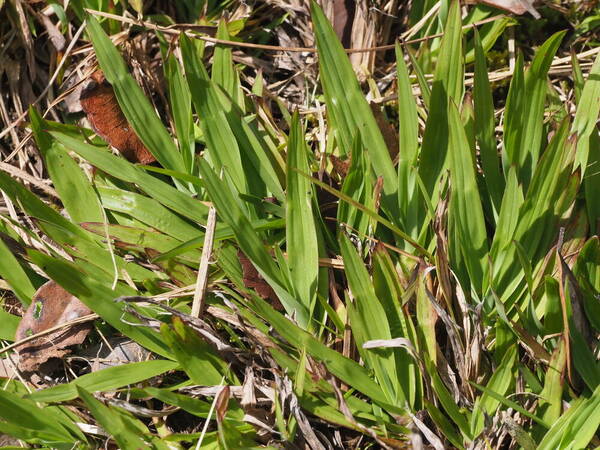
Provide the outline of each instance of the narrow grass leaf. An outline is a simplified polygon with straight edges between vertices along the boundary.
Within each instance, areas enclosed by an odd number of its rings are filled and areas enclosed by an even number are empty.
[[[115,412],[114,408],[109,408],[80,386],[76,386],[78,395],[83,401],[91,413],[98,422],[110,435],[123,450],[137,450],[150,447],[149,443],[143,439],[139,428],[145,428],[143,424],[135,419],[135,422],[140,426],[132,429],[129,423],[124,421],[121,415]],[[134,421],[132,417],[130,421]]]
[[[45,166],[65,208],[72,220],[77,223],[89,221],[103,221],[102,207],[91,183],[77,163],[69,156],[64,146],[55,140],[45,131],[45,122],[36,109],[30,106],[29,115],[34,136],[38,147],[44,159]]]
[[[594,64],[589,73],[581,94],[571,131],[572,133],[576,133],[578,141],[575,168],[580,166],[582,171],[582,176],[585,173],[589,157],[591,138],[592,133],[598,136],[598,129],[596,125],[600,111],[600,54],[596,56]],[[597,172],[598,168],[593,166],[592,170]]]
[[[476,139],[479,145],[480,155],[484,179],[491,204],[497,215],[500,210],[504,188],[504,180],[500,172],[500,162],[496,148],[494,111],[494,107],[485,56],[477,29],[475,29],[474,43],[475,59],[475,69],[473,95]]]
[[[366,341],[375,340],[388,340],[392,338],[386,313],[382,305],[377,298],[370,278],[367,271],[350,241],[345,234],[341,234],[339,243],[344,263],[345,271],[354,301],[348,305],[348,312],[354,338],[361,355],[374,371],[375,376],[385,393],[390,403],[404,404],[406,397],[398,382],[399,378],[396,372],[396,362],[395,353],[391,348],[364,349],[363,345]]]
[[[173,140],[143,92],[129,73],[123,59],[109,37],[105,34],[97,20],[91,14],[87,18],[87,30],[91,38],[98,60],[107,80],[113,87],[116,97],[127,120],[143,143],[162,165],[167,168],[184,172],[185,168],[181,154],[178,152]]]
[[[455,103],[450,101],[448,113],[449,139],[449,163],[451,178],[451,197],[449,207],[449,220],[452,220],[455,228],[454,239],[449,243],[461,253],[473,287],[478,294],[482,294],[484,287],[484,278],[487,268],[488,242],[481,200],[476,181],[476,174],[471,152]]]
[[[171,359],[171,352],[158,333],[147,327],[135,326],[136,319],[125,310],[126,305],[122,303],[115,303],[115,298],[123,295],[127,296],[137,294],[129,287],[117,283],[117,289],[113,291],[110,286],[104,285],[96,278],[81,272],[77,266],[63,260],[57,259],[31,249],[28,254],[32,261],[61,286],[79,299],[112,326],[141,345],[162,356]]]
[[[28,306],[36,290],[32,282],[18,260],[17,259],[6,245],[2,239],[0,239],[0,277],[6,281],[23,306]]]
[[[180,152],[181,153],[184,166],[187,170],[188,175],[194,173],[195,148],[191,96],[188,85],[183,75],[182,70],[174,55],[170,54],[164,62],[164,66],[165,78],[168,86],[169,102],[171,109]]]
[[[462,48],[462,37],[460,11],[460,6],[458,0],[453,0],[450,7],[434,76],[431,97],[420,157],[419,174],[429,195],[432,200],[434,208],[437,203],[436,187],[447,163],[447,158],[449,133],[448,124],[448,110],[451,99],[457,104],[461,104],[464,85],[464,70]]]
[[[312,210],[313,191],[311,182],[298,172],[309,172],[308,151],[304,138],[304,131],[297,112],[293,116],[288,145],[287,174],[286,235],[288,262],[291,275],[291,281],[298,300],[305,308],[310,309],[315,299],[317,285],[319,252],[317,242],[315,223]]]
[[[308,325],[308,309],[303,305],[289,292],[287,279],[275,263],[265,248],[258,234],[254,231],[248,218],[240,208],[230,187],[218,177],[205,161],[200,161],[200,171],[205,182],[208,194],[214,203],[220,218],[230,226],[242,250],[265,279],[275,291],[288,313],[295,316],[299,324],[304,327]]]
[[[517,81],[515,87],[512,82],[507,103],[505,123],[505,146],[509,162],[517,166],[520,181],[527,187],[537,165],[542,141],[545,99],[548,87],[547,82],[547,74],[555,54],[566,32],[560,31],[549,38],[537,51],[531,65],[527,70],[522,81]]]
[[[316,2],[311,1],[311,10],[319,59],[321,79],[326,100],[328,117],[335,132],[342,154],[346,154],[350,151],[356,132],[360,133],[364,148],[368,149],[372,166],[377,176],[383,176],[384,182],[382,202],[383,209],[389,212],[392,218],[397,217],[397,199],[398,181],[387,146],[370,108],[360,89],[358,82],[349,60],[331,25]]]
[[[137,185],[149,195],[165,206],[198,223],[205,224],[208,212],[208,207],[190,196],[177,190],[170,185],[148,174],[138,167],[121,158],[113,155],[106,150],[88,144],[61,133],[53,132],[54,137],[68,148],[81,156],[94,166],[117,178]]]
[[[84,388],[89,392],[98,392],[111,391],[122,387],[140,382],[169,371],[177,369],[180,365],[176,362],[168,360],[151,360],[146,361],[123,364],[83,375],[69,383],[55,386],[34,392],[26,397],[35,402],[61,402],[71,400],[78,397],[77,386]]]

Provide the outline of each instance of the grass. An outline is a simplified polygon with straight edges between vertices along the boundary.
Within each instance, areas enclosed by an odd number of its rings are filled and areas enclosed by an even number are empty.
[[[376,43],[387,44],[404,29],[403,39],[376,57],[350,60],[325,14],[314,1],[304,14],[261,1],[248,10],[239,2],[176,2],[172,5],[102,4],[77,0],[66,9],[48,1],[57,22],[45,31],[72,36],[85,19],[85,32],[79,39],[93,46],[50,53],[69,62],[50,61],[59,82],[70,79],[92,53],[113,88],[126,120],[159,163],[142,167],[115,154],[62,107],[43,109],[53,98],[45,94],[29,109],[24,129],[6,127],[3,141],[25,165],[2,163],[0,178],[5,207],[0,210],[0,273],[7,291],[0,321],[4,363],[14,356],[14,331],[35,290],[47,279],[54,280],[99,316],[87,341],[62,360],[61,368],[34,384],[16,370],[0,380],[0,432],[24,446],[47,448],[321,448],[466,448],[590,448],[600,446],[600,366],[597,359],[600,328],[599,160],[600,58],[588,3],[568,13],[544,10],[540,21],[492,16],[502,13],[482,5],[463,8],[456,2],[414,2],[396,19],[383,15],[351,44],[357,48],[371,31]],[[149,351],[149,357],[94,371],[85,350],[123,335]],[[550,31],[535,48],[528,46],[526,25]],[[273,38],[304,50],[274,58]],[[23,11],[8,2],[3,9],[14,18],[35,18],[33,6]],[[41,172],[28,159],[33,145],[23,133],[31,133],[45,169]],[[516,37],[524,51],[495,58]],[[197,21],[205,28],[188,27],[186,34],[167,25]],[[571,32],[553,29],[570,20]],[[127,19],[143,11],[144,23]],[[315,54],[310,51],[313,23]],[[209,269],[199,271],[201,257]]]

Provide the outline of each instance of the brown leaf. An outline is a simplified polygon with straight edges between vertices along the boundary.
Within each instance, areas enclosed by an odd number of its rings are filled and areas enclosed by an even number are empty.
[[[252,263],[241,250],[238,250],[238,256],[242,269],[244,285],[249,288],[254,289],[259,296],[265,300],[269,300],[276,309],[281,310],[283,308],[275,292],[259,273]]]
[[[53,281],[48,281],[37,290],[17,329],[15,340],[20,340],[71,320],[90,314],[91,310],[78,299],[69,293]],[[70,327],[66,327],[23,344],[17,348],[19,355],[18,368],[23,372],[36,372],[42,364],[52,358],[60,358],[70,352],[69,346],[81,344],[85,339],[91,328],[89,324],[78,324]]]
[[[125,117],[119,105],[112,88],[101,71],[98,70],[91,75],[91,81],[82,91],[80,98],[81,105],[89,121],[96,133],[108,143],[119,151],[128,161],[149,164],[156,160],[135,133]]]
[[[228,409],[228,405],[230,397],[230,390],[229,386],[224,386],[221,390],[217,396],[215,406],[217,420],[220,424],[224,421],[226,413]]]

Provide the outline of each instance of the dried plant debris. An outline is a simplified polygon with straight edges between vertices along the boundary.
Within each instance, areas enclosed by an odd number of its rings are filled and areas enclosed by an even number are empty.
[[[89,314],[92,311],[79,300],[53,281],[48,281],[37,290],[18,327],[15,338],[18,341],[57,326]],[[18,367],[20,371],[27,373],[36,372],[45,363],[54,358],[61,358],[72,351],[68,347],[83,343],[91,328],[88,322],[65,327],[25,343],[17,348],[19,355]]]
[[[89,121],[96,133],[112,146],[118,150],[128,161],[148,164],[155,161],[154,157],[137,136],[125,117],[119,105],[112,88],[105,78],[102,72],[99,70],[92,73],[91,80],[81,93],[80,100],[81,105]]]

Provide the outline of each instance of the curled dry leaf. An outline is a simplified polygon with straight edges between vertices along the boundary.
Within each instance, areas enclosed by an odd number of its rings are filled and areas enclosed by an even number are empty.
[[[53,327],[89,314],[92,312],[88,307],[53,281],[48,281],[37,290],[17,329],[15,340],[18,341]],[[23,344],[17,348],[19,355],[18,369],[23,372],[35,372],[39,370],[40,366],[52,358],[60,358],[71,352],[69,346],[81,344],[85,339],[91,328],[90,324],[85,323],[63,328]]]
[[[97,70],[91,76],[91,82],[81,91],[80,103],[94,131],[108,143],[119,151],[128,161],[149,164],[157,160],[154,157],[137,136],[125,117],[119,105],[114,92],[101,71]]]

